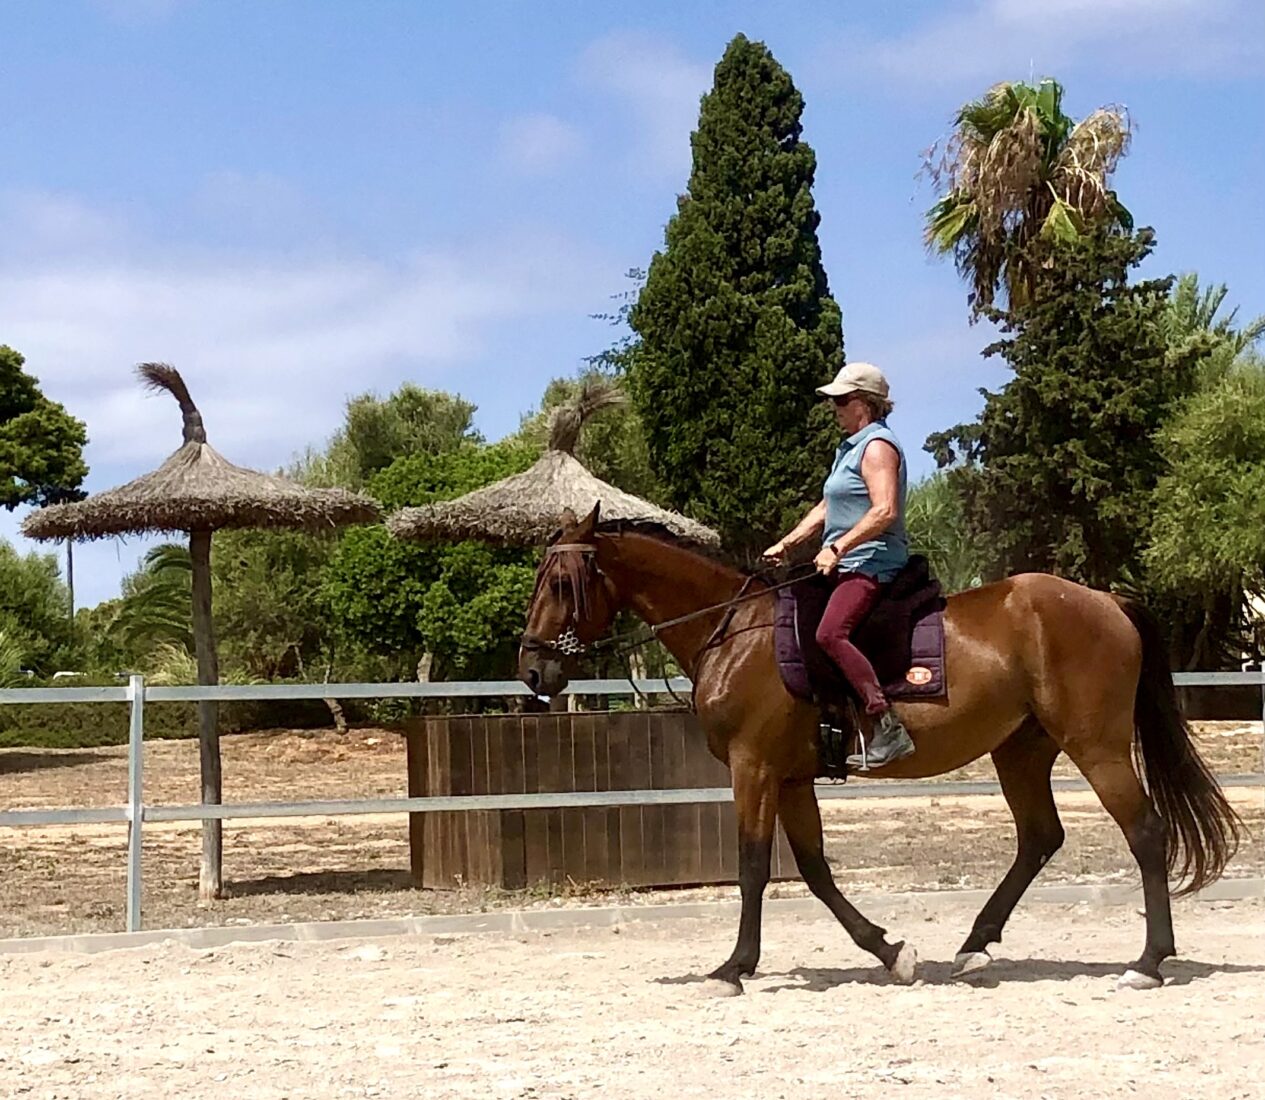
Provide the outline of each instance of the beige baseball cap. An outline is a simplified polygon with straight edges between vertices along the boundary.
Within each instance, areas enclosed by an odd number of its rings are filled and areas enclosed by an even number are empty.
[[[872,364],[863,362],[853,362],[844,366],[830,383],[815,390],[817,394],[827,397],[840,397],[857,391],[871,394],[887,400],[889,396],[889,385],[881,370]]]

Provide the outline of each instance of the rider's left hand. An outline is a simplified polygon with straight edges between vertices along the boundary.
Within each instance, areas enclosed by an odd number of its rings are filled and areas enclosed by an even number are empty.
[[[814,557],[814,565],[819,573],[828,575],[834,571],[838,564],[839,556],[832,547],[826,546]]]

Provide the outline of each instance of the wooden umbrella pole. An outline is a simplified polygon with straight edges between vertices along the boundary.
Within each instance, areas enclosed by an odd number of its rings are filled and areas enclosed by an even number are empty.
[[[217,652],[212,614],[211,569],[211,531],[197,530],[191,533],[190,546],[192,571],[193,625],[199,685],[217,685],[219,681]],[[198,702],[200,764],[203,804],[220,804],[222,799],[221,761],[217,719],[218,703],[212,699]],[[222,861],[222,821],[203,821],[202,836],[202,856],[199,880],[199,900],[206,901],[223,898]]]

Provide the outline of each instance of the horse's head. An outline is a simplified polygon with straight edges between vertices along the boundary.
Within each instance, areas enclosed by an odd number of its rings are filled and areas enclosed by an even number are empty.
[[[597,564],[597,527],[600,505],[596,505],[588,516],[579,521],[569,509],[564,512],[562,532],[547,549],[537,575],[535,589],[527,615],[527,626],[521,641],[518,676],[536,694],[553,696],[565,689],[579,657],[610,628],[619,607],[613,585]]]

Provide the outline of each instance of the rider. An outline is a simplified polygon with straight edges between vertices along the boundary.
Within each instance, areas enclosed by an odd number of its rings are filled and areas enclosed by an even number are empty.
[[[875,718],[874,733],[862,754],[849,756],[848,765],[863,769],[892,763],[913,753],[916,746],[892,709],[869,661],[849,638],[853,630],[865,619],[886,584],[895,578],[909,558],[904,519],[906,492],[906,464],[900,444],[885,422],[893,407],[886,378],[876,366],[856,361],[843,367],[831,383],[815,391],[832,401],[837,423],[847,436],[839,445],[820,500],[791,532],[764,551],[764,557],[779,562],[790,548],[823,532],[823,545],[814,562],[819,572],[832,578],[834,588],[815,637],[819,645],[831,656],[861,698],[867,714]]]

